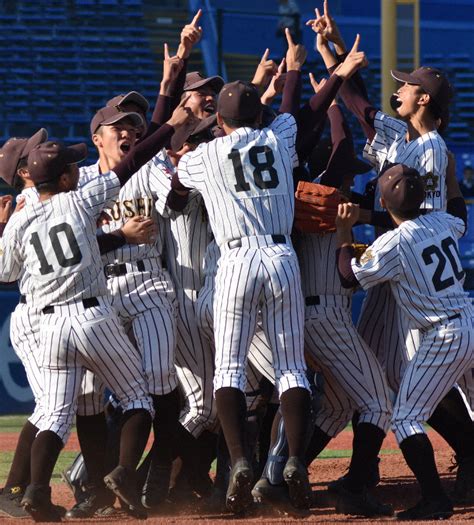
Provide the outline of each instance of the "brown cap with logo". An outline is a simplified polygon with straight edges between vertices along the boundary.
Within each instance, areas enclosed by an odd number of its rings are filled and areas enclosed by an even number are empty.
[[[126,94],[122,94],[114,97],[107,102],[106,106],[123,106],[127,104],[133,104],[137,106],[145,115],[149,108],[149,104],[147,100],[144,96],[134,90]]]
[[[219,76],[214,76],[206,78],[198,72],[194,71],[187,74],[186,77],[184,86],[183,91],[195,91],[204,86],[207,85],[217,94],[218,94],[224,85],[224,80]]]
[[[121,109],[120,106],[106,106],[97,111],[97,112],[92,119],[90,126],[91,135],[93,135],[101,125],[110,125],[118,122],[126,118],[130,118],[135,126],[141,126],[145,124],[141,115],[135,112],[126,112]]]
[[[62,175],[68,165],[79,163],[87,157],[87,144],[81,143],[67,147],[62,142],[56,141],[49,141],[35,147],[30,153],[28,157],[28,170],[31,178],[35,184],[47,182],[55,179]]]
[[[17,171],[17,168],[20,160],[27,157],[33,148],[47,140],[48,136],[46,129],[42,128],[29,138],[10,138],[3,146],[0,150],[0,176],[5,182],[11,186]]]
[[[240,81],[236,81],[224,85],[219,95],[217,106],[217,111],[222,117],[237,120],[247,120],[258,117],[262,110],[262,106],[257,89],[251,83]]]
[[[389,168],[379,177],[378,182],[381,196],[384,200],[387,207],[394,210],[405,211],[411,211],[419,208],[425,198],[425,188],[424,183],[418,171],[403,164],[395,164]]]
[[[410,73],[406,73],[392,69],[391,74],[394,79],[398,81],[421,86],[425,92],[429,94],[431,98],[442,112],[447,110],[451,99],[453,95],[453,90],[447,78],[440,70],[429,67],[421,67]]]

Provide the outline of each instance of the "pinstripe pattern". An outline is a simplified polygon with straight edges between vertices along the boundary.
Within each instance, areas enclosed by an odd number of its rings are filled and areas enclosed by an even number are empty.
[[[391,287],[398,305],[404,312],[415,328],[422,329],[430,328],[433,324],[444,321],[449,317],[463,311],[471,311],[472,302],[463,288],[463,279],[459,281],[454,272],[462,268],[457,251],[457,240],[464,232],[464,222],[444,212],[434,212],[427,215],[423,215],[414,220],[403,222],[398,228],[379,237],[368,249],[360,264],[353,260],[352,265],[353,271],[362,287],[367,289],[377,284],[390,281]],[[447,237],[455,244],[455,248],[450,245],[449,252],[457,268],[453,268],[443,251],[438,247],[444,260],[443,272],[440,276],[441,281],[453,283],[439,291],[436,290],[434,282],[436,272],[440,265],[436,257],[432,257],[429,264],[424,261],[422,253],[431,246],[439,247]]]
[[[434,130],[411,141],[406,142],[407,125],[403,122],[378,111],[375,118],[374,125],[376,133],[370,147],[366,149],[366,156],[381,170],[386,162],[393,163],[401,163],[417,169],[423,178],[429,173],[434,174],[434,178],[428,177],[427,182],[426,198],[421,207],[427,209],[442,210],[446,209],[446,186],[447,148],[441,136]]]
[[[19,212],[13,215],[6,227],[1,242],[3,255],[0,259],[0,274],[2,280],[10,282],[17,280],[24,269],[32,278],[22,285],[29,305],[39,310],[51,304],[64,304],[85,298],[105,295],[106,287],[96,237],[96,222],[104,206],[118,195],[119,181],[112,172],[93,179],[76,191],[58,194],[47,200],[29,205]],[[58,224],[66,224],[73,230],[81,253],[81,260],[73,266],[61,267],[56,259],[48,234],[48,228]],[[40,270],[40,260],[31,242],[33,233],[37,234],[46,256],[47,263],[52,266],[52,271],[43,276]],[[69,247],[62,247],[67,254]]]
[[[425,332],[422,336],[421,343],[415,355],[409,364],[402,380],[398,397],[394,409],[392,428],[399,443],[411,435],[425,433],[423,423],[429,419],[438,404],[458,380],[463,384],[464,391],[468,396],[471,407],[474,407],[474,382],[472,374],[472,369],[474,362],[473,319],[472,316],[465,316]]]
[[[352,322],[349,300],[354,290],[342,288],[337,268],[336,256],[337,236],[334,232],[323,235],[311,234],[296,236],[295,245],[300,263],[304,295],[308,297],[318,296],[321,304],[306,307],[305,316],[305,351],[310,353],[321,368],[325,379],[325,384],[322,408],[316,415],[316,425],[329,435],[333,437],[345,427],[356,409],[360,414],[360,421],[374,424],[386,432],[390,426],[391,407],[383,371],[375,356],[356,330]]]
[[[201,145],[194,151],[183,156],[178,167],[179,178],[184,186],[198,189],[203,197],[212,230],[218,245],[230,240],[253,235],[280,234],[290,234],[292,229],[294,206],[292,171],[297,162],[294,144],[296,133],[296,124],[294,118],[287,113],[277,117],[269,128],[260,129],[240,128],[229,135]],[[253,147],[269,147],[273,153],[274,161],[273,166],[277,171],[279,183],[275,188],[262,189],[257,187],[253,177],[254,169],[248,160],[249,150]],[[241,152],[241,161],[245,179],[249,186],[249,191],[237,191],[235,169],[229,155],[234,148]]]
[[[245,391],[245,362],[249,346],[256,329],[256,322],[259,306],[261,311],[263,329],[270,343],[273,354],[273,360],[277,384],[280,394],[290,388],[299,387],[308,388],[308,383],[304,373],[305,367],[303,353],[303,301],[301,290],[300,273],[295,253],[290,245],[271,244],[265,247],[263,242],[259,249],[252,241],[260,237],[242,238],[242,248],[224,250],[219,262],[213,307],[215,324],[216,358],[216,374],[214,380],[214,390],[224,387],[234,387]]]
[[[85,368],[93,370],[101,380],[105,384],[114,392],[125,410],[143,408],[153,414],[151,398],[147,394],[147,387],[143,377],[141,361],[135,350],[131,345],[108,300],[101,299],[101,306],[80,310],[74,315],[66,315],[66,307],[58,309],[59,315],[55,313],[43,316],[40,336],[42,353],[41,360],[45,388],[44,397],[45,416],[40,425],[40,431],[49,430],[56,432],[65,444],[68,438],[77,406],[77,397]]]
[[[150,393],[160,395],[171,392],[178,385],[174,360],[174,355],[176,340],[176,307],[174,291],[169,275],[161,266],[161,258],[163,251],[165,226],[166,222],[162,214],[157,213],[163,199],[164,187],[169,191],[168,176],[172,168],[166,153],[161,152],[142,167],[121,189],[116,201],[103,211],[110,217],[110,222],[102,227],[105,232],[113,231],[122,227],[129,218],[139,216],[153,219],[157,227],[157,238],[153,244],[127,244],[102,256],[103,265],[107,264],[142,261],[147,271],[130,270],[126,275],[108,278],[107,284],[114,308],[125,325],[131,325],[136,343],[141,356]],[[82,170],[81,177],[85,179],[100,171],[97,163]]]

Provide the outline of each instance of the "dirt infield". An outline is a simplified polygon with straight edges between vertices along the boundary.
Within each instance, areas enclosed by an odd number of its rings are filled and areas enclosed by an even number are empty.
[[[334,498],[326,491],[326,484],[344,473],[348,465],[348,457],[338,459],[317,459],[310,468],[310,476],[315,497],[315,505],[310,513],[296,515],[270,508],[256,508],[245,517],[237,518],[221,513],[212,513],[203,506],[195,503],[190,506],[169,506],[158,515],[151,516],[146,522],[152,524],[188,524],[215,523],[228,524],[231,519],[251,523],[263,522],[268,523],[295,523],[299,521],[306,523],[357,523],[391,521],[391,518],[380,520],[350,519],[334,512]],[[382,458],[380,462],[382,481],[375,491],[382,501],[393,504],[396,511],[416,503],[419,496],[418,488],[395,443],[394,437],[391,433],[384,442]],[[442,474],[443,482],[448,491],[452,489],[455,473],[448,470],[452,463],[452,453],[443,440],[433,432],[429,432],[436,454],[437,463]],[[53,498],[56,503],[69,507],[73,504],[73,497],[63,483],[53,484]],[[115,524],[130,523],[135,521],[121,512],[112,517],[86,520],[75,520],[74,523],[111,523]],[[344,431],[332,442],[329,449],[343,451],[351,449],[352,437],[351,431]],[[456,512],[450,522],[466,522],[474,520],[474,501],[472,505],[456,508]],[[0,440],[3,450],[12,450],[16,442],[16,434],[0,434]],[[29,523],[29,519],[15,520],[0,516],[0,524]],[[68,445],[69,450],[77,450],[77,440],[73,435]]]

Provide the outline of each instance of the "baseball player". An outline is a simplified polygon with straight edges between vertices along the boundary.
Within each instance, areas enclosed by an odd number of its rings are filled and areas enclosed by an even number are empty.
[[[39,359],[39,332],[41,312],[26,303],[26,296],[22,293],[26,288],[29,277],[27,273],[23,273],[19,286],[21,295],[20,302],[11,315],[10,328],[10,337],[13,346],[24,366],[35,400],[35,410],[22,429],[12,463],[0,501],[1,509],[15,518],[26,514],[19,505],[30,479],[30,456],[31,446],[37,432],[43,413],[41,398],[44,389]],[[17,198],[18,207],[38,202],[39,195],[29,176],[27,168],[27,157],[30,150],[47,139],[46,130],[42,129],[28,139],[12,138],[0,149],[0,172],[3,179],[9,184],[21,192]],[[91,442],[91,436],[98,440],[103,433],[103,386],[90,371],[86,371],[83,378],[81,390],[78,401],[76,424],[80,443],[93,473],[93,468],[97,462],[94,454],[96,442]],[[99,247],[102,251],[107,249],[107,244],[115,244],[123,237],[134,243],[139,232],[148,234],[147,230],[136,224],[129,224],[120,232],[121,236],[111,235],[109,240],[105,235],[100,238]],[[112,494],[110,500],[113,504]]]
[[[422,67],[410,74],[392,71],[394,78],[404,83],[390,100],[400,119],[394,119],[373,108],[367,99],[365,88],[360,77],[344,85],[341,90],[341,96],[349,109],[355,113],[369,140],[364,154],[381,170],[389,163],[402,162],[417,169],[423,177],[427,191],[422,208],[427,210],[446,209],[446,180],[448,160],[446,145],[437,130],[445,128],[449,120],[449,102],[453,93],[444,73],[432,68]],[[390,387],[397,393],[402,374],[418,345],[418,337],[409,320],[395,304],[394,299],[387,284],[369,289],[363,304],[358,325],[360,333],[384,365]],[[467,495],[467,487],[474,487],[472,481],[473,463],[470,445],[472,438],[472,422],[462,396],[457,392],[451,391],[444,407],[443,402],[430,423],[454,448],[459,466],[456,485],[456,499],[464,499]],[[318,33],[318,49],[330,71],[337,62],[327,44],[327,40],[334,41],[337,55],[344,56],[345,46],[334,20],[330,15],[325,1],[325,14],[311,23]],[[376,189],[375,206],[379,209],[378,193]],[[382,224],[390,227],[386,220]],[[372,221],[377,214],[372,213]]]
[[[298,264],[289,239],[292,224],[293,208],[292,168],[296,158],[294,147],[295,121],[288,113],[277,117],[271,127],[260,130],[256,129],[261,113],[261,104],[256,89],[241,81],[225,85],[219,96],[217,109],[218,123],[228,135],[201,146],[181,159],[178,178],[173,179],[174,190],[196,188],[202,193],[215,239],[222,252],[217,273],[214,309],[216,352],[216,370],[214,385],[217,409],[231,457],[232,469],[226,503],[231,512],[242,512],[251,502],[251,468],[245,456],[243,439],[245,415],[245,358],[255,327],[257,308],[261,308],[264,329],[272,345],[276,377],[280,392],[283,417],[287,419],[287,431],[291,456],[285,468],[285,475],[294,503],[306,502],[310,488],[305,469],[301,462],[304,421],[309,409],[309,394],[302,351],[302,301]],[[279,298],[278,303],[271,300],[276,294]]]
[[[164,218],[156,213],[155,204],[160,186],[159,173],[173,168],[166,157],[158,154],[140,170],[121,190],[119,198],[112,207],[104,209],[110,220],[103,230],[114,229],[123,224],[127,217],[136,215],[152,219],[157,226],[157,237],[153,245],[127,245],[104,256],[103,261],[113,305],[123,323],[127,325],[132,332],[142,359],[149,390],[152,395],[156,412],[154,423],[155,438],[159,446],[154,448],[148,477],[144,487],[143,503],[148,507],[154,507],[163,501],[168,492],[172,453],[179,410],[179,399],[177,378],[174,363],[176,321],[175,298],[172,282],[167,272],[162,268],[161,259],[164,231]],[[117,152],[134,144],[137,139],[133,129],[118,126],[114,116],[112,123],[107,115],[117,110],[110,106],[99,111],[91,121],[91,133],[99,154],[99,161],[94,165],[83,170],[83,177],[90,177],[92,173],[101,173],[115,164]],[[164,70],[161,92],[162,96],[169,96],[167,85],[179,74],[183,62],[177,57],[171,58],[165,55]],[[191,112],[180,107],[180,111],[192,116]]]
[[[458,380],[462,380],[470,399],[471,407],[474,400],[471,368],[473,364],[473,347],[471,342],[473,330],[473,305],[462,285],[464,274],[459,257],[457,239],[464,234],[466,222],[466,209],[459,190],[448,203],[448,211],[453,215],[443,212],[420,214],[420,208],[425,199],[425,185],[417,171],[400,164],[387,170],[379,179],[381,204],[390,214],[396,228],[380,236],[366,251],[359,263],[352,258],[351,227],[357,220],[358,208],[350,204],[341,204],[337,220],[339,252],[338,266],[343,286],[347,287],[359,283],[365,290],[381,282],[389,282],[398,305],[421,332],[420,346],[405,370],[394,409],[392,427],[407,464],[414,473],[421,487],[422,499],[413,507],[399,513],[397,517],[404,520],[449,518],[453,514],[452,504],[442,488],[436,467],[431,443],[425,433],[423,424],[433,412],[436,406]]]
[[[371,516],[394,514],[391,506],[379,503],[366,489],[369,481],[370,470],[366,467],[375,461],[390,424],[391,408],[385,376],[379,363],[373,353],[357,332],[352,322],[351,305],[352,290],[342,287],[336,267],[336,251],[337,241],[335,233],[326,232],[319,234],[300,234],[295,237],[295,246],[299,259],[306,305],[305,326],[305,351],[318,366],[324,375],[324,393],[322,399],[322,406],[315,416],[315,428],[306,453],[306,460],[308,465],[347,424],[356,410],[360,412],[359,431],[354,441],[351,465],[338,496],[336,510],[341,513]],[[321,174],[320,184],[339,187],[344,191],[349,190],[355,174],[369,170],[371,166],[356,159],[350,132],[339,107],[334,101],[328,111],[328,118],[331,128],[332,145],[327,146],[325,141],[319,144],[311,158]],[[270,457],[264,476],[254,487],[253,494],[257,499],[270,500],[282,492],[272,484],[277,478],[278,464]]]
[[[27,301],[43,312],[40,337],[45,383],[45,415],[32,448],[31,482],[21,504],[38,519],[57,518],[50,501],[49,478],[60,450],[69,433],[83,368],[93,368],[103,382],[114,390],[124,406],[125,412],[119,465],[105,480],[120,498],[135,509],[138,515],[143,515],[133,480],[135,467],[145,446],[149,427],[149,414],[152,407],[142,375],[140,361],[130,345],[120,339],[123,334],[109,304],[102,270],[98,264],[99,249],[95,237],[96,221],[104,205],[117,196],[121,180],[125,183],[141,162],[146,162],[173,133],[173,126],[166,125],[141,144],[116,168],[119,180],[113,172],[91,180],[78,192],[62,193],[77,187],[78,171],[75,164],[85,153],[85,147],[65,148],[60,143],[48,143],[35,149],[29,156],[28,170],[40,193],[40,203],[26,207],[11,220],[5,231],[2,275],[6,281],[15,280],[22,266],[20,261],[25,260],[26,270],[31,276],[26,293]],[[25,227],[32,241],[25,244],[20,241]],[[188,117],[182,110],[181,117],[168,122],[177,125]],[[73,329],[82,343],[65,336]],[[40,221],[37,227],[35,217],[43,215],[51,222]],[[77,354],[77,360],[72,362],[64,357],[72,353]],[[94,241],[90,240],[89,231],[94,231]],[[101,335],[110,332],[108,338]]]

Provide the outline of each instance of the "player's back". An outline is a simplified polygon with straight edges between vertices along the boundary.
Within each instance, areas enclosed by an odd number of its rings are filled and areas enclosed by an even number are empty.
[[[258,129],[242,127],[225,136],[202,145],[179,167],[181,180],[181,170],[187,170],[192,177],[195,184],[203,196],[213,233],[219,245],[230,240],[251,236],[271,234],[289,235],[292,229],[294,210],[294,196],[292,172],[296,162],[295,144],[296,125],[293,117],[287,113],[277,117],[268,128]]]
[[[106,203],[117,196],[119,189],[119,182],[113,172],[92,180],[78,191],[57,194],[46,200],[28,205],[8,225],[8,230],[13,232],[12,238],[17,242],[25,270],[30,276],[24,292],[28,297],[28,304],[38,308],[56,304],[63,304],[106,294],[106,286],[96,236],[96,221]]]
[[[446,320],[472,308],[472,302],[463,288],[465,274],[459,257],[458,238],[463,234],[465,226],[462,220],[443,212],[434,212],[420,216],[416,219],[403,222],[394,232],[398,232],[398,249],[400,260],[399,276],[391,284],[400,305],[413,320],[418,328],[428,328],[435,323]]]

